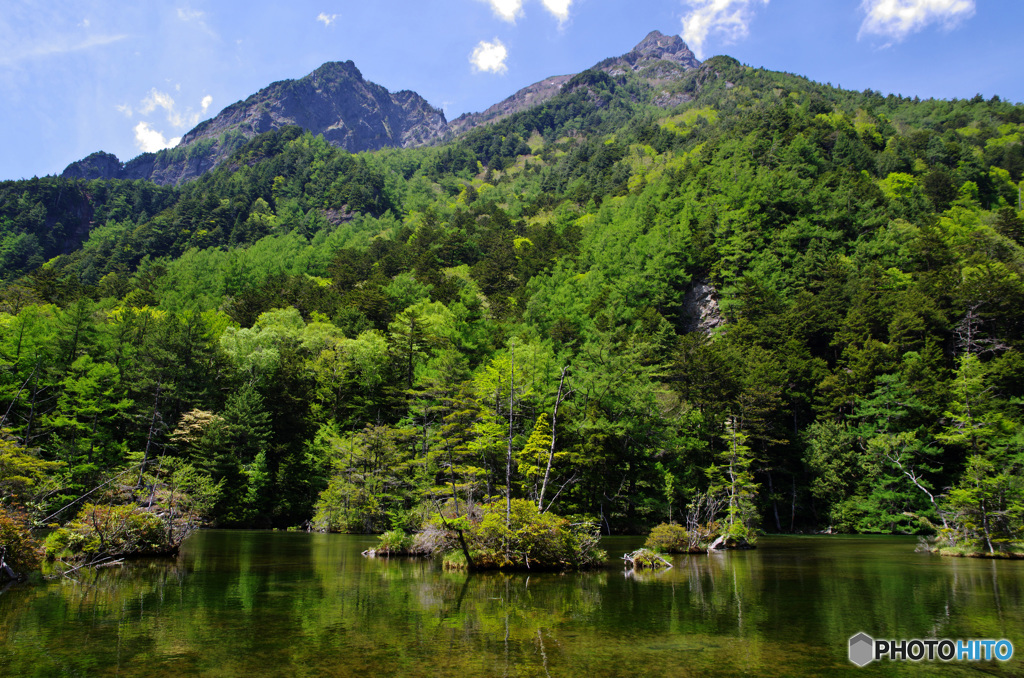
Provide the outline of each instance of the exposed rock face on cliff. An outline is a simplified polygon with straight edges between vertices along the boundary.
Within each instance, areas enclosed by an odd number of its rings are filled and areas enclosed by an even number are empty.
[[[667,36],[654,30],[628,53],[618,57],[612,57],[597,64],[592,68],[616,75],[632,70],[657,88],[677,79],[688,70],[699,67],[701,63],[678,35]],[[463,114],[450,123],[450,129],[453,134],[458,134],[478,126],[498,121],[505,117],[542,103],[555,96],[574,75],[551,76],[520,90],[503,101],[479,113]],[[654,103],[668,107],[682,103],[683,97],[659,96]]]
[[[277,82],[246,99],[226,108],[214,118],[201,124],[182,138],[181,145],[186,146],[205,139],[217,139],[226,132],[237,130],[248,137],[288,125],[297,125],[316,134],[322,134],[328,142],[351,152],[420,145],[432,140],[448,128],[442,112],[432,107],[414,91],[392,93],[380,85],[365,80],[352,61],[327,63],[302,79]]]
[[[477,126],[499,121],[504,118],[517,112],[528,109],[552,98],[560,91],[563,85],[571,79],[573,75],[562,75],[551,77],[522,89],[501,102],[490,107],[483,112],[463,114],[451,122],[450,127],[451,132],[456,135]]]
[[[629,70],[639,73],[648,79],[671,78],[681,72],[699,67],[701,63],[678,35],[667,36],[656,30],[649,34],[627,54],[600,62],[595,68],[605,71],[612,75]]]
[[[448,128],[444,115],[412,91],[389,92],[386,88],[365,80],[352,62],[328,62],[304,78],[277,82],[244,100],[233,104],[187,133],[176,147],[157,153],[144,154],[122,165],[115,156],[101,152],[71,165],[64,172],[64,176],[89,179],[102,178],[148,179],[160,184],[178,184],[197,177],[221,163],[241,144],[258,134],[289,125],[297,125],[316,134],[322,134],[329,143],[353,152],[384,148],[422,145],[442,136]]]
[[[717,290],[704,280],[694,280],[684,296],[682,304],[683,308],[684,328],[685,332],[699,332],[708,334],[725,323],[719,308]]]

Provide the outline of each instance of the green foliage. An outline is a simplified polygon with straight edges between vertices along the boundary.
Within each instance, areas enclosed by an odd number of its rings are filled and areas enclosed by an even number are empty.
[[[1004,459],[993,460],[980,456],[971,456],[959,484],[949,492],[944,508],[950,522],[940,533],[940,549],[965,548],[968,553],[992,556],[1018,552],[1024,547],[1024,468],[1021,459],[1008,460]]]
[[[215,142],[234,151],[228,163],[179,188],[162,188],[143,182],[37,179],[0,185],[0,487],[45,517],[128,467],[162,487],[179,462],[220,487],[209,514],[217,525],[379,532],[398,525],[412,531],[437,502],[450,501],[462,520],[471,505],[490,505],[506,491],[506,461],[510,448],[512,498],[548,502],[560,513],[596,516],[605,531],[637,531],[687,512],[688,548],[704,548],[719,535],[749,539],[757,529],[899,532],[922,530],[919,518],[964,526],[991,482],[1007,489],[1024,412],[1024,234],[1015,191],[1024,171],[1024,107],[997,100],[928,101],[838,89],[716,57],[659,85],[680,106],[664,111],[651,103],[662,96],[631,73],[585,72],[544,103],[435,147],[351,155],[295,128]],[[568,376],[554,416],[562,368]]]
[[[662,553],[686,553],[690,551],[689,536],[684,526],[674,523],[662,523],[652,528],[645,542],[645,547]]]
[[[132,505],[117,506],[86,504],[71,523],[50,533],[45,544],[47,558],[69,561],[84,560],[91,561],[141,555],[161,555],[174,551],[177,545],[171,542],[163,521],[154,513]]]
[[[72,521],[47,535],[45,546],[47,560],[59,562],[58,568],[79,564],[95,564],[126,557],[175,555],[183,541],[206,521],[215,507],[223,484],[214,482],[209,475],[180,460],[169,459],[151,473],[142,473],[138,487],[123,487],[105,503],[86,503]]]
[[[412,552],[413,542],[413,537],[400,529],[386,531],[381,535],[377,545],[373,550],[374,555],[382,555],[386,556],[397,555],[408,555]]]
[[[574,522],[551,513],[541,513],[533,502],[516,498],[511,503],[511,511],[507,517],[504,502],[479,505],[460,521],[443,515],[448,509],[432,516],[424,530],[462,531],[473,564],[466,563],[464,553],[458,549],[454,538],[445,539],[441,548],[449,567],[468,567],[472,569],[584,569],[602,564],[606,554],[598,548],[599,537],[594,522],[583,520]]]
[[[754,480],[752,469],[754,458],[750,447],[745,444],[747,436],[738,430],[735,418],[730,417],[727,421],[721,438],[726,447],[718,453],[716,463],[706,469],[709,483],[707,494],[721,502],[724,508],[723,515],[711,518],[721,521],[724,537],[752,542],[756,539],[756,528],[759,521],[754,502],[759,486]]]
[[[38,568],[41,561],[42,549],[32,534],[30,521],[26,513],[16,508],[0,504],[0,582],[13,576],[19,579],[25,579]]]
[[[58,462],[50,462],[40,459],[37,450],[25,450],[17,441],[9,430],[0,429],[0,503],[13,499],[27,501],[38,495],[52,475],[62,468],[62,464]]]
[[[658,549],[652,550],[648,548],[642,548],[622,556],[624,559],[633,570],[656,570],[671,567],[671,565],[661,554]]]

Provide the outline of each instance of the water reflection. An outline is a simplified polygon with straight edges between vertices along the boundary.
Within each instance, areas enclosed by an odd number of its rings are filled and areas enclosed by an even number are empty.
[[[608,539],[611,562],[607,570],[578,574],[447,573],[430,561],[366,559],[358,555],[374,540],[360,537],[256,532],[205,532],[192,538],[176,561],[139,561],[36,587],[16,587],[0,595],[0,675],[382,675],[539,676],[801,674],[821,675],[848,670],[846,639],[862,630],[876,637],[1008,637],[1024,649],[1024,563],[945,559],[913,552],[913,541],[900,539],[766,538],[757,551],[675,557],[672,570],[626,575],[614,557],[637,546],[636,539]],[[866,674],[962,672],[978,667],[888,664],[868,666]],[[1023,672],[1017,659],[1009,665],[985,664],[984,670],[1006,676]]]

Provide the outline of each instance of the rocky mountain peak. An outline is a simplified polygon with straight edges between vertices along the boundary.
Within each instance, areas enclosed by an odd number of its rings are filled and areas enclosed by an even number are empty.
[[[90,179],[104,178],[147,179],[160,184],[179,184],[194,179],[225,161],[238,146],[259,134],[291,124],[321,135],[331,144],[355,153],[389,147],[409,147],[426,145],[540,104],[556,95],[573,75],[554,76],[527,87],[481,113],[464,114],[449,125],[442,111],[433,107],[417,93],[406,90],[394,92],[365,79],[352,60],[327,62],[302,78],[275,82],[244,100],[231,105],[186,133],[176,148],[143,155],[124,163],[112,155],[100,153],[69,165],[63,176]],[[654,103],[668,107],[684,101],[686,94],[672,93],[672,85],[688,70],[700,67],[700,62],[678,35],[667,36],[655,29],[626,54],[604,60],[592,68],[617,76],[631,71],[661,92]]]
[[[326,62],[300,80],[308,81],[316,88],[344,83],[365,83],[361,72],[352,60],[342,61]]]
[[[91,179],[99,178],[146,179],[162,184],[179,184],[199,176],[220,164],[240,145],[258,134],[293,124],[323,137],[331,144],[355,152],[391,147],[408,147],[426,144],[444,135],[449,130],[444,114],[413,91],[393,92],[365,79],[352,61],[325,63],[303,78],[275,82],[244,100],[230,105],[214,117],[201,123],[186,134],[176,148],[141,156],[123,164],[110,154],[96,155],[70,165],[64,172],[65,176]]]
[[[628,53],[601,61],[591,68],[615,75],[630,71],[637,72],[649,83],[660,87],[677,79],[686,71],[700,67],[701,63],[678,35],[667,36],[655,29],[650,33]],[[556,95],[573,76],[570,74],[550,77],[520,90],[506,99],[482,112],[463,114],[451,122],[449,128],[453,134],[459,134],[480,125],[495,122],[515,113],[540,104]],[[668,107],[682,102],[682,96],[659,96],[654,103]]]
[[[635,67],[641,62],[665,60],[677,63],[687,68],[695,68],[699,66],[700,62],[679,35],[667,36],[656,30],[650,33],[639,43],[633,49],[626,57],[636,57]]]

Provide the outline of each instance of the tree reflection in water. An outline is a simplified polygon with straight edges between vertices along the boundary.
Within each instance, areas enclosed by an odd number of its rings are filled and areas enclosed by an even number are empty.
[[[585,573],[450,573],[431,561],[360,557],[373,538],[262,532],[210,532],[196,535],[175,561],[132,561],[121,567],[83,573],[78,579],[11,589],[0,595],[0,672],[4,675],[358,675],[563,676],[644,675],[825,674],[847,670],[846,640],[860,630],[876,637],[1024,638],[1024,563],[949,559],[914,553],[912,540],[885,538],[765,538],[756,551],[674,556],[672,570],[623,576],[615,555],[640,544],[637,539],[609,538],[609,569]],[[1020,659],[1008,665],[986,665],[984,670],[1008,676],[1021,673]],[[928,667],[890,664],[887,673],[927,672]],[[932,667],[954,672],[970,667]]]

